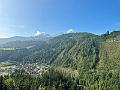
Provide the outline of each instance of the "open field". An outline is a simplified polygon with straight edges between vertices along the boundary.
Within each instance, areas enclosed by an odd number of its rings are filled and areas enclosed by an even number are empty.
[[[8,61],[4,62],[1,62],[0,65],[0,75],[7,75],[9,73],[15,72],[14,71],[16,68],[16,66]]]
[[[1,64],[0,69],[1,70],[11,69],[15,69],[17,67],[13,65],[14,66],[2,66]]]
[[[8,51],[15,50],[17,49],[15,48],[0,48],[0,50]]]
[[[16,67],[16,65],[8,61],[4,61],[6,62],[1,62],[0,65],[0,71],[3,70],[12,69],[13,71]]]

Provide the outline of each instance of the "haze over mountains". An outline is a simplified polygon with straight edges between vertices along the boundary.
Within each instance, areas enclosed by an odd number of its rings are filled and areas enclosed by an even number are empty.
[[[43,33],[39,34],[37,34],[34,36],[28,37],[16,36],[8,38],[0,38],[0,45],[1,47],[6,46],[13,43],[20,43],[24,42],[25,43],[29,42],[34,43],[36,41],[45,41],[51,38],[52,38],[49,34]]]

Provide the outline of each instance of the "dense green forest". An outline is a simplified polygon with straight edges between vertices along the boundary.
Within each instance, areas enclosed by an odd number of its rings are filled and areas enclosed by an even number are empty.
[[[114,31],[110,33],[108,31],[104,34],[100,35],[96,35],[89,33],[72,33],[60,35],[58,36],[45,41],[41,41],[35,42],[37,41],[25,42],[25,41],[21,43],[22,47],[17,47],[18,45],[21,46],[13,41],[12,44],[14,43],[14,48],[16,49],[8,50],[0,50],[0,60],[3,61],[14,61],[23,64],[33,64],[31,63],[47,64],[51,66],[47,72],[42,73],[42,75],[38,76],[33,76],[26,72],[22,70],[23,71],[17,71],[17,70],[13,73],[9,75],[1,76],[0,79],[0,90],[119,90],[120,88],[120,73],[119,69],[120,65],[120,31]],[[70,73],[74,73],[71,71],[76,71],[77,75],[72,74]],[[70,69],[72,69],[68,72],[66,72]]]
[[[8,76],[0,77],[0,90],[119,90],[120,88],[120,75],[119,71],[115,70],[109,71],[111,70],[105,70],[99,71],[93,70],[85,71],[81,71],[79,76],[78,77],[66,76],[64,73],[51,69],[45,73],[42,74],[42,76],[34,77],[27,73],[23,71],[16,71],[15,73]]]

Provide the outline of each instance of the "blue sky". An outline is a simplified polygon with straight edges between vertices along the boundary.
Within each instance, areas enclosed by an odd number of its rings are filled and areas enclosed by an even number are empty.
[[[115,30],[119,30],[120,28],[120,0],[0,0],[0,37],[22,36],[33,36],[38,31],[43,33],[45,32],[49,34],[54,35],[68,32],[69,30],[72,31],[72,30],[76,32],[89,32],[97,34],[101,34],[106,32],[108,30],[110,31]]]

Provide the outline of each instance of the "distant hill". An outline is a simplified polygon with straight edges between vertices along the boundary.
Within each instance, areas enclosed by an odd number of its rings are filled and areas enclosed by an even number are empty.
[[[52,38],[50,35],[46,34],[41,34],[41,35],[30,37],[25,37],[17,36],[9,38],[0,38],[0,47],[5,47],[18,48],[23,48],[33,46],[36,44],[37,44],[42,41],[46,41],[50,39],[51,38]]]
[[[0,44],[4,44],[9,42],[18,41],[35,41],[40,40],[44,41],[49,39],[51,36],[48,34],[41,34],[41,35],[29,37],[16,36],[9,38],[0,38]]]

